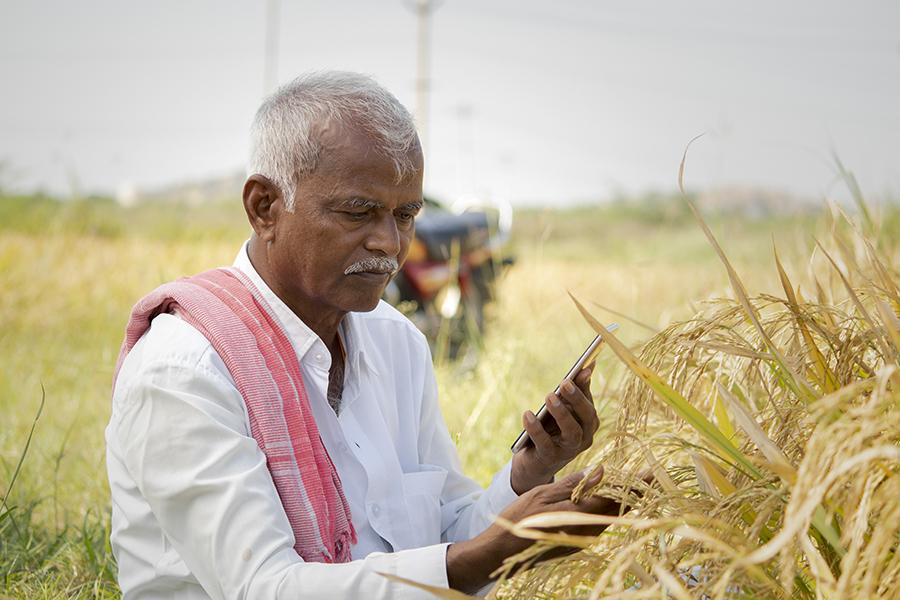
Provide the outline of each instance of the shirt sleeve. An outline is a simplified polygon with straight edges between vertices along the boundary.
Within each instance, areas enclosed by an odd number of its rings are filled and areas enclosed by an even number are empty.
[[[511,487],[511,459],[496,473],[487,489],[483,489],[473,480],[463,474],[456,447],[451,438],[440,410],[437,387],[430,355],[426,349],[425,379],[422,403],[419,442],[419,454],[422,462],[445,469],[448,474],[441,496],[442,530],[442,539],[447,542],[456,542],[470,539],[483,532],[508,505],[519,497]]]
[[[240,394],[227,378],[213,370],[163,359],[143,366],[139,375],[119,397],[114,411],[116,439],[121,448],[123,461],[167,539],[207,593],[214,599],[295,598],[399,598],[404,599],[433,598],[429,593],[382,577],[381,571],[446,589],[446,543],[393,553],[374,553],[363,559],[341,564],[305,563],[293,549],[294,536],[266,466],[265,456],[247,432]]]

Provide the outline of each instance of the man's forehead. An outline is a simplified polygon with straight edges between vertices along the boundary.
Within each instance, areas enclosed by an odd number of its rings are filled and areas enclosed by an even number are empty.
[[[421,203],[423,198],[421,157],[416,169],[402,174],[395,163],[372,147],[354,147],[344,144],[328,154],[321,155],[317,167],[307,177],[301,177],[300,187],[326,205],[339,206],[346,208],[383,208],[390,205],[395,207]]]
[[[386,144],[383,136],[365,124],[364,120],[353,121],[331,118],[318,123],[311,134],[317,137],[319,148],[318,158],[320,163],[329,160],[345,160],[351,156],[359,160],[380,158],[396,162],[394,157],[383,148]],[[403,173],[405,179],[422,171],[424,163],[418,136],[414,136],[414,142],[404,156],[412,168]],[[400,170],[398,165],[398,182]]]
[[[381,141],[379,137],[372,129],[357,122],[333,118],[329,118],[317,124],[312,133],[316,139],[322,153],[338,151],[351,147],[355,149],[364,149],[368,152],[377,152]]]

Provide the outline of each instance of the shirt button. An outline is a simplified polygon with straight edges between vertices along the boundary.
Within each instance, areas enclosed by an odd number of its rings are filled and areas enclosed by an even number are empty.
[[[320,353],[316,353],[314,359],[320,362],[321,362],[323,358],[323,355]]]
[[[371,509],[372,514],[375,518],[376,517],[380,514],[380,508],[378,504],[372,504]]]

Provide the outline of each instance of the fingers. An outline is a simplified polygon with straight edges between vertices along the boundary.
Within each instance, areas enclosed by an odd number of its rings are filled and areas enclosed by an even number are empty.
[[[623,511],[622,506],[618,501],[612,498],[600,496],[590,496],[581,499],[579,503],[572,505],[575,510],[586,513],[593,514],[611,516],[617,516],[623,512],[627,512],[628,508]]]
[[[554,394],[548,395],[545,401],[547,408],[559,427],[560,432],[559,447],[573,449],[584,445],[583,435],[584,431],[578,419],[572,413],[577,410],[574,405],[578,400],[573,398],[578,392],[562,392],[571,399],[566,404]],[[566,381],[562,385],[564,391],[568,388],[576,389],[571,383]],[[582,396],[581,402],[585,402]]]
[[[627,487],[622,489],[622,495],[615,499],[599,496],[593,496],[593,505],[587,508],[584,512],[592,512],[596,514],[624,514],[630,511],[635,505],[635,501],[639,502],[644,495],[645,488],[640,485]],[[639,480],[647,486],[651,486],[655,480],[655,478],[651,469],[645,469],[637,476]],[[585,492],[591,490],[586,485]],[[581,504],[585,503],[585,499],[581,499]],[[587,498],[592,498],[588,494]],[[606,512],[610,510],[614,512]]]
[[[534,444],[537,452],[545,452],[554,446],[552,436],[545,430],[543,425],[538,420],[532,411],[528,410],[523,413],[523,426]]]
[[[638,479],[646,485],[651,486],[655,480],[655,476],[651,468],[647,468],[638,473]],[[631,486],[630,492],[640,499],[644,496],[644,491],[639,487]],[[631,506],[627,506],[627,510],[630,510]]]
[[[587,365],[578,373],[574,379],[575,384],[580,388],[586,397],[591,398],[590,385],[593,371],[596,363],[592,362]]]
[[[599,419],[595,408],[589,394],[589,387],[587,395],[578,385],[574,385],[568,381],[563,381],[560,387],[561,391],[561,395],[571,409],[576,419],[581,425],[588,438],[585,442],[589,443],[594,433],[599,428]]]

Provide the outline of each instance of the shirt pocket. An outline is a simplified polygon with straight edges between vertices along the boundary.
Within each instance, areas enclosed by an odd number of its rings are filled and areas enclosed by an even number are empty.
[[[442,469],[435,469],[402,474],[402,480],[403,492],[410,524],[409,539],[411,547],[419,547],[441,543],[441,495],[447,476],[447,471]]]

